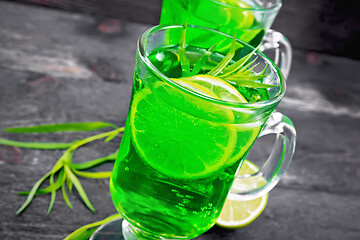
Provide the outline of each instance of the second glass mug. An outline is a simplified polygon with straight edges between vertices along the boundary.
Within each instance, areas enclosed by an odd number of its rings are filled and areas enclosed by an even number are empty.
[[[291,44],[284,35],[277,31],[270,29],[271,26],[282,5],[281,0],[163,0],[160,20],[160,24],[183,24],[186,22],[189,24],[207,27],[233,36],[235,29],[237,38],[246,42],[255,47],[261,44],[259,49],[263,51],[274,49],[274,55],[273,60],[279,67],[286,79],[290,72],[292,57],[292,51]]]
[[[293,124],[289,118],[274,110],[285,94],[285,83],[279,68],[261,52],[255,52],[254,57],[259,65],[266,66],[266,84],[278,85],[269,90],[268,100],[252,103],[242,103],[215,99],[190,90],[178,84],[153,65],[149,58],[152,52],[177,44],[183,29],[183,25],[154,26],[143,34],[138,42],[133,86],[128,116],[117,159],[114,166],[110,184],[110,191],[116,209],[124,217],[121,236],[116,233],[116,239],[187,239],[199,236],[214,225],[228,194],[234,198],[244,196],[234,192],[229,192],[237,172],[253,143],[259,135],[275,134],[277,139],[267,165],[268,171],[263,177],[275,180],[248,194],[255,194],[268,188],[282,176],[291,160],[294,152],[296,134]],[[226,42],[232,42],[232,37],[214,30],[188,25],[187,35],[215,35]],[[203,42],[187,40],[188,45],[194,47],[209,48]],[[255,49],[241,41],[236,40],[248,54]],[[103,239],[113,239],[105,234]],[[100,235],[91,239],[102,239]]]

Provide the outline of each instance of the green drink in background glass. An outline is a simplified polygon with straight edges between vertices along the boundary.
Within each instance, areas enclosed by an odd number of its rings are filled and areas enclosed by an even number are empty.
[[[236,40],[236,48],[241,48],[244,55],[235,55],[229,65],[233,64],[238,60],[253,53],[254,73],[264,77],[258,81],[258,87],[265,83],[272,88],[256,88],[235,84],[236,80],[225,81],[219,77],[226,71],[211,75],[214,68],[225,58],[226,53],[214,47],[211,53],[208,49],[212,47],[192,36],[215,36],[226,44],[235,46],[235,41],[232,37],[210,29],[192,26],[187,28],[186,47],[182,48],[178,41],[184,33],[182,24],[173,26],[156,26],[146,31],[139,40],[135,66],[134,80],[128,116],[117,159],[114,166],[110,184],[111,195],[116,209],[124,216],[123,231],[126,239],[185,239],[197,237],[215,224],[235,177],[237,171],[254,141],[260,134],[275,133],[284,142],[276,142],[271,160],[274,168],[264,172],[264,176],[269,182],[249,195],[267,191],[278,181],[290,162],[294,151],[295,133],[291,121],[285,116],[277,112],[275,118],[271,115],[285,93],[285,83],[278,68],[264,55],[245,43]],[[189,69],[193,74],[202,55],[205,57],[195,76],[184,72],[184,64],[180,61],[186,51]]]
[[[273,60],[279,66],[286,79],[290,71],[292,56],[292,49],[288,40],[279,32],[270,29],[273,22],[282,5],[281,0],[163,0],[160,20],[160,24],[183,24],[186,22],[193,25],[206,27],[226,33],[233,36],[235,29],[237,38],[246,42],[255,47],[260,46],[260,51],[275,49]],[[224,43],[219,42],[219,46]]]

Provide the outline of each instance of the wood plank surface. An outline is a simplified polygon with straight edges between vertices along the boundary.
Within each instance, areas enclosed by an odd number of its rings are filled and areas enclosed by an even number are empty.
[[[307,1],[289,0],[283,0],[281,9],[274,23],[273,28],[285,34],[296,49],[301,49],[307,51],[314,51],[359,59],[360,47],[358,43],[360,38],[360,1],[326,0]],[[41,6],[54,8],[82,13],[90,14],[99,18],[113,18],[138,22],[154,25],[159,23],[162,0],[60,0],[14,0],[18,2],[34,4]]]
[[[271,191],[268,205],[263,213],[254,223],[243,229],[227,230],[215,227],[199,238],[204,240],[259,239],[335,239],[358,240],[360,233],[360,159],[360,123],[360,84],[356,76],[360,76],[360,61],[295,49],[292,70],[289,77],[287,93],[278,109],[293,120],[298,134],[297,148],[292,164],[278,186]],[[105,121],[123,125],[126,118],[132,80],[137,38],[149,25],[138,23],[118,21],[111,22],[90,16],[0,1],[0,129],[14,126],[81,121]],[[79,195],[71,193],[70,198],[74,206],[73,210],[68,209],[58,193],[52,214],[47,217],[46,212],[50,196],[38,196],[22,215],[14,215],[25,199],[16,192],[29,190],[36,181],[52,167],[62,151],[16,149],[0,145],[0,240],[35,239],[61,239],[80,226],[102,219],[115,212],[108,190],[108,181],[102,180],[80,179],[97,212],[93,214],[82,204]],[[97,143],[82,149],[75,155],[75,161],[79,162],[106,155],[117,149],[120,138],[112,144]],[[18,135],[0,132],[0,138],[29,141],[70,141],[84,134]],[[100,169],[111,169],[110,163]],[[111,31],[103,31],[104,27],[111,27]]]

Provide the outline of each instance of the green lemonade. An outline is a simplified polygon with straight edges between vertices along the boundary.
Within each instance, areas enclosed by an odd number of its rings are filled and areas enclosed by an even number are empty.
[[[149,75],[140,79],[139,67],[135,67],[135,74],[130,106],[124,134],[121,143],[117,160],[115,164],[110,184],[111,195],[116,208],[130,224],[152,234],[166,238],[194,238],[206,231],[215,224],[234,179],[237,169],[244,159],[249,149],[257,137],[266,119],[240,124],[234,122],[234,113],[229,109],[205,104],[190,95],[182,94],[167,83],[155,80],[155,76]],[[165,75],[170,78],[176,78],[182,75],[177,55],[178,49],[174,47],[153,51],[148,57],[153,64]],[[233,86],[250,102],[257,102],[269,99],[268,89],[262,90]],[[187,47],[186,51],[190,61],[190,66],[203,53],[203,49]],[[198,84],[197,88],[205,92],[212,87]],[[222,115],[221,121],[214,115]]]
[[[257,47],[262,41],[267,23],[264,23],[265,17],[258,11],[255,9],[262,10],[261,6],[249,1],[233,0],[163,0],[160,24],[183,24],[186,22],[189,24],[207,27],[233,36],[235,28],[237,38],[255,47]],[[250,8],[252,10],[245,10]],[[218,43],[213,39],[211,40]]]

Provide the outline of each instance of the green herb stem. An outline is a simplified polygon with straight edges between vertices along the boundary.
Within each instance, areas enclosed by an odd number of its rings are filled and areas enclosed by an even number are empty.
[[[87,178],[94,178],[98,179],[103,178],[110,178],[111,176],[111,172],[86,172],[80,171],[73,169],[73,171],[76,175]]]
[[[98,227],[109,222],[119,219],[120,219],[123,217],[119,214],[115,214],[108,217],[103,220],[99,221],[89,224],[83,226],[73,232],[64,239],[65,240],[79,240],[88,239],[97,228]]]
[[[113,134],[117,133],[117,134],[124,131],[124,127],[122,127],[111,131],[99,134],[89,137],[76,141],[72,146],[71,145],[67,151],[73,151],[81,146],[82,146],[90,142],[103,138],[107,137]]]
[[[115,129],[119,128],[115,124],[103,122],[75,122],[73,123],[66,123],[56,124],[40,125],[27,127],[11,128],[4,129],[4,131],[12,133],[44,133],[65,132],[88,131],[98,130],[104,128],[111,127]]]
[[[81,170],[88,169],[96,166],[105,162],[112,161],[116,160],[117,152],[115,152],[105,157],[94,159],[86,162],[80,163],[71,163],[69,164],[72,169]]]
[[[276,85],[272,85],[266,84],[261,83],[250,80],[238,80],[234,79],[233,81],[239,86],[245,87],[258,88],[267,88],[276,87]],[[230,78],[229,80],[231,80]]]
[[[179,44],[179,57],[180,63],[182,70],[182,77],[186,77],[189,76],[190,72],[190,65],[189,60],[186,54],[186,39],[187,23],[185,23],[181,36]]]
[[[66,149],[73,145],[76,142],[62,143],[46,143],[30,142],[26,142],[16,141],[5,139],[0,138],[0,144],[4,145],[17,147],[24,148],[37,149],[41,149],[45,150],[47,149],[51,150],[56,149]]]

